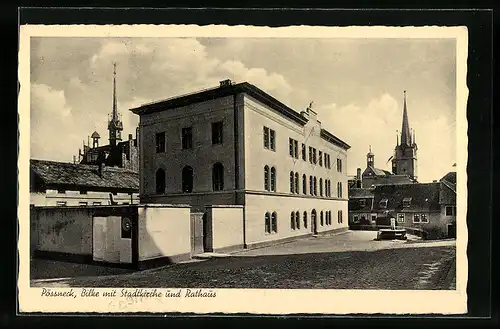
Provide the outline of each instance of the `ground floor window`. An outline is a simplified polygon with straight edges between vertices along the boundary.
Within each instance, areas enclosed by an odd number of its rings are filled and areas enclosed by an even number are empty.
[[[296,211],[295,215],[295,219],[296,225],[295,223],[296,229],[300,229],[300,215],[299,211]]]
[[[405,215],[403,213],[399,213],[397,216],[397,222],[400,223],[404,223],[405,221]]]
[[[358,223],[359,221],[359,216],[357,215],[353,215],[353,221],[354,223]]]
[[[420,223],[420,215],[418,214],[414,214],[413,221],[413,223]]]
[[[271,218],[271,229],[272,233],[277,233],[277,213],[275,212],[273,212]]]
[[[295,224],[296,224],[295,219],[295,212],[292,211],[291,214],[290,221],[291,225],[291,229],[294,230],[296,229]]]
[[[456,206],[446,206],[445,209],[445,215],[448,216],[456,216]]]
[[[323,226],[324,226],[324,224],[323,211],[321,211],[320,214],[320,225]]]
[[[426,223],[430,222],[428,220],[427,214],[421,214],[421,223]]]
[[[377,218],[377,214],[373,214],[372,213],[371,218],[372,223],[375,223]]]
[[[338,213],[338,222],[340,225],[343,221],[343,215],[342,210],[339,210]]]
[[[307,213],[308,212],[304,211],[303,216],[303,220],[304,228],[307,228],[308,227],[307,218]]]
[[[265,232],[267,233],[271,233],[271,216],[269,212],[268,211],[265,215]]]

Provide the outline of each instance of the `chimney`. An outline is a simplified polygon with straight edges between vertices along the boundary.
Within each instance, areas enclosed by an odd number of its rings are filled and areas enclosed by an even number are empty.
[[[101,162],[99,165],[99,170],[98,168],[99,176],[101,177],[103,176],[104,166],[105,166],[104,162]]]
[[[220,81],[220,87],[225,87],[230,86],[232,85],[232,81],[229,79],[224,80]]]
[[[356,181],[356,187],[361,188],[362,188],[362,179],[361,168],[357,168]]]
[[[128,137],[129,141],[133,139],[133,135],[131,134],[129,134]]]

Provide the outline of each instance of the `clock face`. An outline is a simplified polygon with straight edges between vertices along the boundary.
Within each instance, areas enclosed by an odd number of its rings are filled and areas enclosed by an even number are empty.
[[[128,218],[123,218],[122,221],[122,229],[125,231],[130,231],[131,227],[131,220]]]

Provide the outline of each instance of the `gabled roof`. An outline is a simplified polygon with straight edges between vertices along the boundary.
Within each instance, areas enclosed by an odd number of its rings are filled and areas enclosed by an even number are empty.
[[[369,172],[373,173],[376,176],[388,176],[393,175],[392,173],[386,170],[376,168],[369,166],[368,166],[363,173],[363,175],[368,175]]]
[[[440,191],[441,183],[415,183],[413,184],[404,184],[382,185],[376,186],[374,189],[374,209],[386,209],[380,207],[380,201],[384,199],[388,200],[387,205],[387,209],[403,209],[403,200],[406,198],[411,198],[411,203],[410,208],[404,208],[407,209],[419,209],[440,210]]]
[[[445,180],[453,184],[456,184],[456,172],[450,172],[441,178],[441,180]]]
[[[374,189],[372,188],[352,188],[348,190],[348,194],[349,198],[373,198],[374,196]]]
[[[90,191],[107,191],[138,192],[139,188],[139,174],[133,171],[121,168],[109,167],[103,166],[102,177],[99,173],[99,166],[93,165],[65,163],[52,161],[30,159],[30,170],[33,177],[47,188],[62,188],[70,190],[84,189]]]
[[[135,114],[140,115],[148,114],[185,106],[192,104],[243,93],[248,95],[279,112],[279,113],[301,125],[305,125],[308,121],[308,119],[267,93],[255,86],[247,82],[241,82],[243,83],[231,84],[203,90],[197,92],[179,96],[156,102],[143,105],[129,110]],[[349,145],[324,129],[321,129],[320,136],[331,143],[340,147],[346,150],[350,148]]]

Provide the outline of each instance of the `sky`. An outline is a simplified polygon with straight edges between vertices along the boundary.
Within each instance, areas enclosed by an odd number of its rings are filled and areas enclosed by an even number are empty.
[[[123,139],[134,132],[140,118],[128,110],[147,103],[206,88],[216,87],[222,79],[230,79],[236,82],[250,82],[298,112],[302,111],[312,102],[323,127],[350,145],[347,163],[348,174],[354,175],[357,168],[366,168],[366,154],[371,146],[377,168],[391,170],[389,159],[396,145],[397,131],[401,131],[403,100],[403,91],[406,90],[410,128],[414,130],[418,147],[418,176],[421,183],[439,179],[454,168],[456,153],[456,47],[454,39],[382,39],[357,38],[349,39],[331,38],[311,39],[279,38],[175,38],[33,37],[30,44],[31,102],[30,106],[31,158],[70,162],[94,130],[101,135],[101,145],[108,142],[107,119],[112,110],[112,92],[113,62],[117,63],[117,92],[118,108],[124,124]]]

